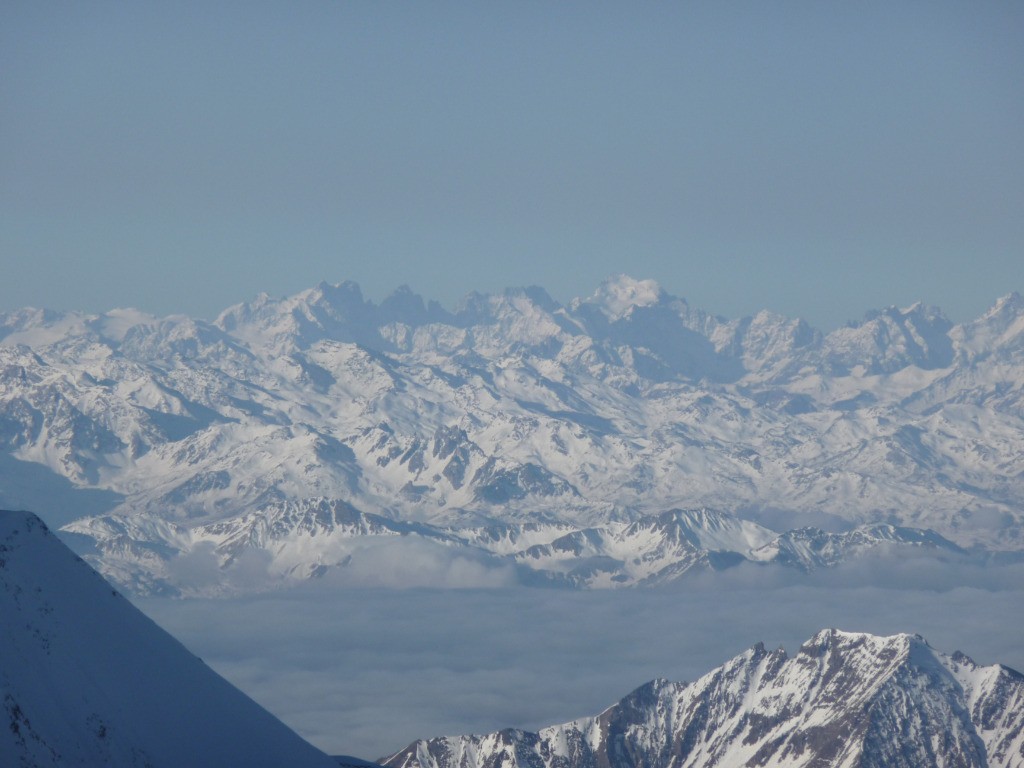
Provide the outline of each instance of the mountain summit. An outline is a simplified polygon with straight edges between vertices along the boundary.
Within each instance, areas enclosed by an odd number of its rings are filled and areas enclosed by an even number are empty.
[[[575,303],[576,307],[586,304],[596,307],[612,322],[619,320],[637,308],[655,306],[668,300],[668,295],[655,280],[639,280],[620,274],[603,282],[589,299]]]
[[[419,741],[383,761],[390,768],[646,768],[650,766],[675,766],[679,768],[726,768],[763,766],[855,768],[1014,768],[1024,765],[1024,676],[1003,666],[980,667],[959,651],[950,657],[935,650],[917,635],[883,637],[828,629],[810,638],[792,658],[783,650],[767,651],[761,643],[690,684],[655,679],[600,714],[533,732],[509,729],[486,735],[437,738]]]

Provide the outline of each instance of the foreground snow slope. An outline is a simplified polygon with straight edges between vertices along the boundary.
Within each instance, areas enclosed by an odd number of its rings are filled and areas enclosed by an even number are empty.
[[[116,765],[176,768],[180,766],[304,766],[324,768],[337,765],[208,668],[201,661],[143,615],[54,537],[40,520],[29,513],[0,511],[0,696],[2,703],[0,737],[0,766]]]
[[[1018,768],[1024,764],[1024,676],[1004,666],[980,667],[960,652],[947,656],[931,648],[921,637],[908,635],[885,637],[826,630],[807,641],[791,659],[784,650],[768,651],[760,644],[692,683],[650,682],[596,717],[584,718],[533,733],[510,729],[482,736],[445,737],[418,741],[383,762],[392,768],[673,768],[738,768],[742,766],[861,768],[996,768]]]

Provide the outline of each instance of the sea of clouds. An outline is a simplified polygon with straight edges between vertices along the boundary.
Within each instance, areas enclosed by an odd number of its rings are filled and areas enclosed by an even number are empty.
[[[138,605],[212,667],[325,751],[375,758],[395,752],[416,738],[495,730],[510,726],[532,729],[599,712],[642,683],[656,677],[690,681],[759,641],[792,651],[823,626],[885,634],[917,632],[942,651],[962,650],[982,664],[1001,663],[1024,670],[1024,565],[982,566],[911,557],[898,560],[870,559],[808,576],[786,570],[743,566],[723,573],[695,576],[659,589],[585,592],[520,586],[515,573],[425,547],[412,549],[384,544],[329,577],[290,590],[233,599],[137,600]]]

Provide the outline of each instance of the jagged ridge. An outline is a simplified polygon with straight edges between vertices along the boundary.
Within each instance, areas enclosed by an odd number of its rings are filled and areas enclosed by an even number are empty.
[[[597,768],[785,766],[791,768],[827,765],[837,768],[1006,767],[1024,765],[1024,676],[1004,666],[980,667],[960,652],[947,656],[934,650],[920,636],[902,635],[883,637],[829,630],[810,638],[791,659],[783,649],[768,652],[761,643],[690,684],[656,680],[640,688],[603,713],[532,733],[513,729],[480,736],[445,737],[419,741],[381,762],[392,768]]]

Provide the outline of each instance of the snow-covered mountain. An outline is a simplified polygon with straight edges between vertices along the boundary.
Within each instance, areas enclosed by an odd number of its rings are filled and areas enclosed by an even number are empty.
[[[918,635],[882,637],[833,630],[818,632],[790,658],[783,649],[768,652],[761,643],[691,683],[649,682],[601,714],[532,732],[510,729],[486,735],[444,737],[418,741],[382,762],[393,768],[634,768],[664,766],[703,768],[749,766],[894,768],[1013,767],[1024,765],[1024,675],[1001,665],[981,667],[959,651],[950,657],[933,649]]]
[[[467,527],[447,527],[397,520],[362,512],[341,501],[323,498],[273,503],[225,521],[191,527],[144,516],[124,517],[107,515],[65,525],[65,534],[96,542],[96,557],[111,577],[139,593],[209,595],[252,591],[322,576],[362,558],[371,559],[380,546],[440,547],[490,568],[516,570],[524,583],[593,588],[644,586],[671,582],[690,572],[720,571],[743,563],[794,568],[804,573],[871,556],[913,555],[964,563],[983,560],[933,532],[881,524],[859,526],[839,534],[806,527],[779,534],[754,522],[709,509],[674,510],[629,521],[613,521],[597,527],[577,528],[565,523],[497,523]],[[204,558],[215,579],[197,580],[181,569],[181,552]]]
[[[304,766],[326,768],[339,764],[311,746],[262,708],[221,678],[129,603],[55,537],[38,518],[28,513],[0,511],[0,615],[4,619],[0,640],[0,694],[4,727],[0,729],[0,765],[13,766],[115,765],[120,766]]]
[[[537,287],[468,297],[453,313],[402,288],[379,304],[366,301],[355,283],[325,284],[279,300],[265,295],[227,309],[213,322],[119,310],[97,315],[25,309],[0,316],[0,503],[31,508],[78,536],[77,545],[108,576],[139,590],[175,584],[176,558],[213,553],[228,568],[238,547],[289,540],[290,565],[268,549],[274,574],[307,578],[345,561],[350,533],[333,534],[300,551],[306,517],[276,515],[279,508],[314,509],[325,499],[371,526],[359,535],[425,536],[439,545],[513,559],[516,567],[584,586],[647,583],[656,570],[629,565],[655,547],[676,552],[678,574],[693,558],[665,527],[656,546],[650,532],[626,530],[675,509],[709,509],[770,528],[757,541],[695,550],[739,552],[744,558],[826,566],[863,541],[914,528],[920,543],[948,541],[958,547],[1024,551],[1024,299],[1012,293],[975,321],[954,325],[935,309],[917,305],[871,312],[862,321],[823,336],[803,322],[766,312],[732,321],[700,311],[651,282],[620,276],[606,281],[592,296],[561,305]],[[824,530],[795,533],[772,549],[782,518]],[[489,545],[486,531],[504,526],[523,542]],[[246,528],[269,517],[276,519],[267,531]]]

